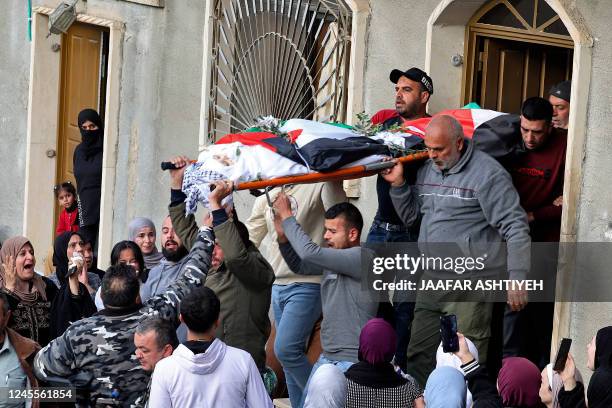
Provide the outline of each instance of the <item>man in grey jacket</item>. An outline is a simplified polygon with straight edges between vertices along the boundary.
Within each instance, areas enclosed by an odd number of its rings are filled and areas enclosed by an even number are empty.
[[[465,256],[485,257],[485,271],[477,273],[495,276],[506,267],[510,280],[524,280],[529,268],[529,230],[526,214],[522,208],[510,176],[497,161],[485,153],[475,149],[471,141],[464,138],[462,127],[453,117],[443,115],[432,119],[426,130],[425,142],[430,158],[418,171],[415,185],[407,185],[403,173],[403,166],[397,165],[381,174],[391,185],[390,194],[397,212],[408,227],[422,214],[418,245],[426,256],[445,256],[446,243],[456,243]],[[408,348],[408,372],[423,385],[435,365],[436,350],[439,344],[440,315],[457,314],[458,329],[476,344],[483,361],[487,358],[488,345],[493,304],[474,297],[469,298],[465,292],[440,291],[418,293],[412,330],[413,335]],[[523,290],[509,290],[508,303],[513,310],[521,310],[527,304],[527,293]],[[446,270],[426,270],[422,279],[445,277]],[[506,241],[507,253],[502,249],[501,240]]]
[[[325,214],[325,231],[324,238],[329,248],[324,248],[314,243],[297,222],[291,211],[291,205],[287,195],[281,192],[274,201],[275,227],[282,256],[294,273],[307,274],[322,274],[321,291],[323,318],[321,329],[321,340],[323,351],[311,372],[311,377],[320,365],[333,364],[344,372],[353,364],[358,362],[359,336],[364,324],[376,315],[378,304],[370,292],[362,289],[362,258],[367,265],[367,258],[373,256],[373,251],[360,247],[360,240],[363,220],[359,211],[354,205],[344,202],[330,207]],[[307,391],[307,385],[299,407],[303,404]]]
[[[164,292],[168,286],[174,282],[178,277],[187,259],[188,251],[174,229],[170,215],[163,220],[161,235],[162,252],[164,256],[158,265],[152,268],[149,272],[147,280],[140,286],[140,296],[142,301],[145,302],[150,298],[158,295]]]

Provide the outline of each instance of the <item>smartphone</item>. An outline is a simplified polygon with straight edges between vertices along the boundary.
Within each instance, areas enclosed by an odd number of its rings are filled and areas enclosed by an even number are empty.
[[[556,357],[554,361],[553,370],[556,372],[562,372],[565,366],[570,348],[571,347],[572,339],[567,338],[563,338],[559,347]]]
[[[457,334],[457,322],[456,315],[445,315],[440,317],[440,331],[442,342],[443,350],[445,353],[456,352],[459,350],[459,342]]]

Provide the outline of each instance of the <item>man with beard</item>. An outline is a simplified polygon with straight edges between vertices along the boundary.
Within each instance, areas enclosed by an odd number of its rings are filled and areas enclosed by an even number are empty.
[[[173,227],[170,215],[163,220],[161,239],[163,257],[159,264],[150,270],[147,281],[142,284],[140,288],[140,296],[142,301],[145,302],[150,298],[160,294],[164,292],[168,286],[176,280],[188,253],[181,240],[177,235]]]
[[[426,106],[433,91],[433,81],[426,73],[418,68],[414,67],[404,71],[394,69],[389,76],[390,81],[395,84],[395,110],[381,110],[372,117],[372,124],[381,124],[384,131],[396,125],[402,127],[406,122],[429,116],[426,111]],[[367,243],[402,242],[416,242],[418,238],[419,226],[418,222],[412,226],[405,226],[394,208],[389,192],[390,188],[388,183],[379,175],[377,179],[377,186],[378,208],[367,237]],[[414,302],[408,302],[401,298],[401,292],[397,290],[394,294],[392,309],[389,303],[382,303],[378,315],[389,321],[395,328],[398,338],[395,361],[402,369],[406,370],[406,351],[411,334],[410,330],[414,312]],[[415,174],[420,163],[405,166],[408,174]]]
[[[421,216],[419,246],[426,257],[444,257],[451,255],[449,243],[459,243],[460,256],[484,257],[484,270],[470,270],[465,276],[472,278],[508,276],[511,281],[525,279],[529,269],[530,239],[526,213],[520,205],[520,199],[510,176],[496,160],[474,147],[471,140],[464,138],[463,129],[457,120],[450,116],[442,115],[431,120],[426,130],[424,140],[430,158],[417,171],[415,184],[407,184],[403,166],[397,164],[391,169],[382,171],[383,178],[390,183],[390,195],[396,210],[406,225],[412,225]],[[436,363],[436,350],[440,341],[440,315],[457,315],[457,329],[474,342],[483,362],[487,360],[489,339],[491,335],[492,304],[483,296],[468,297],[465,292],[439,291],[418,291],[411,337],[408,348],[407,371],[423,386]],[[434,265],[424,271],[423,280],[456,279],[463,272]],[[527,292],[523,290],[508,290],[507,301],[512,311],[520,311],[527,303]],[[506,246],[505,251],[500,244],[503,239]]]

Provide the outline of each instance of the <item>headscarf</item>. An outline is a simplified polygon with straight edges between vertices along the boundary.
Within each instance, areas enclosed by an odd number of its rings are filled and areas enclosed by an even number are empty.
[[[432,372],[427,380],[424,393],[425,405],[429,408],[466,408],[466,397],[467,385],[463,374],[453,367],[444,366],[437,368]]]
[[[436,367],[448,366],[455,368],[463,373],[461,367],[462,363],[459,357],[452,353],[445,353],[443,350],[443,346],[441,341],[436,354]],[[477,349],[473,342],[469,339],[465,338],[469,350],[472,355],[477,362],[479,359],[479,354]],[[466,395],[466,406],[471,407],[473,402],[472,395],[468,388]]]
[[[608,408],[612,407],[612,368],[598,368],[593,374],[589,383],[587,393],[588,408]]]
[[[34,272],[34,277],[29,281],[32,285],[30,293],[21,292],[16,288],[13,289],[13,293],[15,293],[20,300],[26,303],[31,303],[36,301],[39,295],[43,301],[47,301],[46,294],[46,285],[41,276]],[[4,242],[0,251],[0,262],[5,263],[11,255],[15,260],[18,254],[25,244],[31,244],[28,238],[22,236],[18,236],[9,239]],[[0,268],[0,287],[5,287],[5,273],[4,268]],[[17,276],[16,279],[20,279]]]
[[[142,228],[149,227],[156,233],[156,229],[153,221],[147,218],[143,217],[136,217],[129,223],[128,228],[128,239],[135,242],[135,238]],[[150,269],[157,265],[163,257],[163,253],[159,252],[155,244],[150,254],[143,254],[144,261],[146,269]]]
[[[102,120],[97,112],[92,109],[83,109],[78,116],[78,124],[82,139],[82,143],[80,145],[84,152],[86,159],[102,151],[103,149],[103,135],[104,133]],[[87,121],[90,121],[99,127],[97,130],[84,130],[80,127]]]
[[[59,290],[51,306],[51,331],[52,338],[59,337],[69,327],[71,323],[86,317],[93,315],[96,311],[95,305],[85,286],[79,282],[79,290],[85,293],[78,302],[74,302],[68,281],[69,260],[67,254],[68,245],[72,236],[77,235],[83,241],[83,236],[77,232],[66,232],[56,237],[54,244],[54,249],[53,262],[56,267],[56,275],[60,284]]]
[[[58,236],[57,236],[54,242],[53,263],[56,268],[56,274],[57,278],[60,283],[60,287],[65,285],[68,280],[68,268],[69,260],[67,254],[68,245],[70,240],[73,235],[78,235],[83,241],[83,238],[81,234],[77,232],[65,232]]]
[[[304,408],[343,408],[345,405],[347,390],[347,382],[343,372],[339,368],[332,364],[324,364],[319,367],[313,375],[309,382],[308,391],[305,399]]]
[[[595,369],[602,368],[612,368],[612,326],[608,326],[601,329],[597,332],[596,339],[596,345],[594,367]]]
[[[563,389],[563,382],[559,373],[553,371],[553,364],[548,364],[545,368],[549,385],[552,395],[552,408],[560,408],[559,396],[559,392]],[[576,368],[575,373],[575,378],[576,382],[584,383],[580,372]]]
[[[502,360],[502,367],[498,376],[498,387],[499,393],[505,406],[528,407],[536,407],[540,406],[541,402],[539,395],[539,391],[541,383],[541,373],[537,366],[527,359],[520,357],[509,357]]]
[[[373,318],[365,324],[361,331],[359,339],[359,349],[358,354],[360,360],[365,361],[373,365],[384,363],[389,363],[393,358],[396,348],[397,337],[395,331],[391,325],[383,319],[379,318]]]

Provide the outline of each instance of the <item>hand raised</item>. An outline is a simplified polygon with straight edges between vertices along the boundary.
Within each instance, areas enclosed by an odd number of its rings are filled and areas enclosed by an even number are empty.
[[[2,265],[4,272],[4,285],[8,291],[12,291],[15,289],[17,276],[16,269],[15,260],[13,256],[9,256]]]

